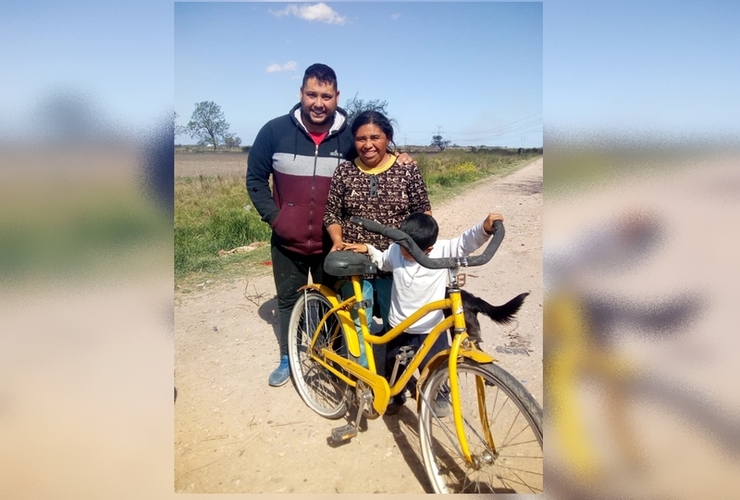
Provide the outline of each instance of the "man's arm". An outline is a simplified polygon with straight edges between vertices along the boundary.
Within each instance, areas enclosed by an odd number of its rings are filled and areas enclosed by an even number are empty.
[[[272,130],[268,123],[259,132],[248,155],[246,178],[246,187],[251,201],[264,221],[271,225],[277,217],[280,210],[276,205],[270,187],[269,180],[272,173]]]

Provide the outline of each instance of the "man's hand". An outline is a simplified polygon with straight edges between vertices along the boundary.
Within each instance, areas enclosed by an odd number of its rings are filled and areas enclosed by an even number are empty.
[[[494,213],[490,213],[487,217],[483,222],[483,228],[488,235],[493,234],[493,225],[496,220],[502,221],[503,223],[504,217],[500,214]]]
[[[414,165],[417,163],[416,162],[409,154],[404,152],[405,153],[398,153],[397,158],[398,163],[402,165]]]

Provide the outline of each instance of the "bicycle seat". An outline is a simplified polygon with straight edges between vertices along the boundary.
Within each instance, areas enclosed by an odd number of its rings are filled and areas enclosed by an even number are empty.
[[[324,271],[333,276],[345,276],[377,274],[377,268],[366,255],[353,252],[354,251],[336,251],[328,254],[324,262]]]

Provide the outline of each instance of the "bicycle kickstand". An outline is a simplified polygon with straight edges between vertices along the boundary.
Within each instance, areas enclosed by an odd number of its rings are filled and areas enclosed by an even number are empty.
[[[366,405],[370,407],[373,401],[373,397],[371,389],[367,387],[357,388],[358,398],[358,407],[356,416],[354,421],[354,425],[351,423],[332,429],[331,433],[331,437],[334,442],[337,443],[348,441],[357,435],[359,427],[360,421],[363,415],[363,410]]]

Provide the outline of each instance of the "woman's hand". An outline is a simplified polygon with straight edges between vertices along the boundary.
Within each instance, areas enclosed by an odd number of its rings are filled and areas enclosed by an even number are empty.
[[[338,251],[346,249],[346,245],[342,240],[333,242],[330,252]]]

